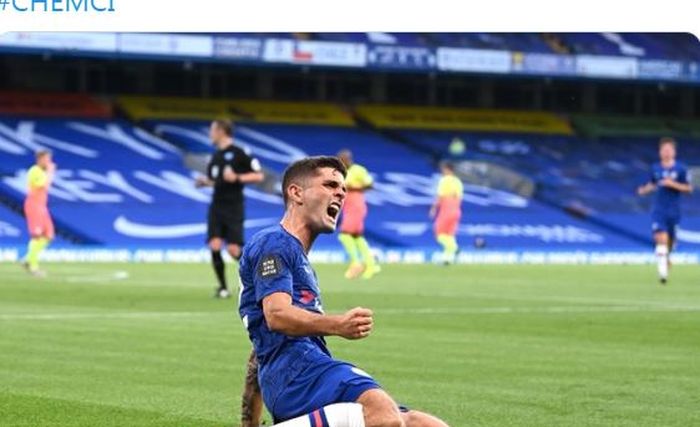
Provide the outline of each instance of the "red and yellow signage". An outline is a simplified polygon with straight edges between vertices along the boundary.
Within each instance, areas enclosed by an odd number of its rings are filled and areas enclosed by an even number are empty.
[[[119,106],[126,112],[128,116],[135,120],[154,119],[178,119],[211,120],[217,118],[223,118],[236,119],[236,115],[231,113],[227,101],[223,100],[217,100],[196,98],[174,97],[121,96],[118,100]]]
[[[230,104],[235,111],[239,112],[247,119],[258,122],[267,123],[298,124],[310,124],[336,126],[353,126],[354,124],[350,114],[346,112],[339,106],[334,104],[324,103],[283,102],[244,100],[242,101],[231,101]]]
[[[0,92],[0,114],[39,117],[65,117],[88,118],[109,118],[113,114],[110,105],[102,103],[91,97],[83,94],[6,92]]]
[[[554,134],[571,134],[572,130],[568,122],[554,114],[539,112],[463,109],[431,107],[391,106],[362,106],[357,108],[358,113],[378,127],[415,129],[510,132],[520,132]]]
[[[298,124],[310,124],[344,126],[350,126],[354,124],[350,115],[343,110],[340,106],[328,103],[283,102],[271,101],[207,99],[176,97],[157,97],[123,96],[118,99],[119,106],[134,120],[155,119],[182,119],[211,120],[217,118],[228,118],[235,121],[251,121],[265,123]]]

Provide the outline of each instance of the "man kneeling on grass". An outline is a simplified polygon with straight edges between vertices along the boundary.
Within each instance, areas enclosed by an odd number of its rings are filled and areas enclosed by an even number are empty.
[[[286,211],[281,223],[257,233],[244,249],[240,264],[241,292],[239,312],[253,344],[259,367],[258,378],[264,402],[280,427],[448,427],[444,422],[428,414],[399,407],[371,376],[351,364],[333,359],[326,345],[325,336],[334,335],[353,340],[365,338],[370,335],[373,325],[372,310],[357,307],[341,315],[326,315],[323,311],[317,279],[307,256],[316,237],[321,233],[333,232],[347,192],[344,180],[346,169],[336,157],[312,157],[295,162],[285,172],[282,183]]]

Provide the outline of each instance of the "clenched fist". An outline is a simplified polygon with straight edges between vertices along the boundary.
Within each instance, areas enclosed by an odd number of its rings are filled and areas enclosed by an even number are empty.
[[[357,307],[350,310],[341,316],[339,318],[337,335],[347,339],[354,340],[367,337],[371,332],[373,325],[372,311],[368,309],[360,307]]]

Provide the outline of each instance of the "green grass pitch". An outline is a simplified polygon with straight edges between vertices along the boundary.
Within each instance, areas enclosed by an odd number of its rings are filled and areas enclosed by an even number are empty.
[[[342,280],[343,265],[317,266],[326,310],[332,313],[360,305],[375,309],[375,333],[364,341],[349,342],[330,337],[330,347],[337,357],[348,360],[370,372],[399,402],[440,415],[452,426],[700,426],[700,267],[674,266],[669,287],[656,284],[654,266],[385,266],[383,273],[369,282]],[[208,264],[46,264],[50,277],[39,281],[28,276],[16,265],[0,264],[0,426],[236,426],[245,362],[250,346],[236,313],[236,298],[224,301],[211,299],[214,279]]]

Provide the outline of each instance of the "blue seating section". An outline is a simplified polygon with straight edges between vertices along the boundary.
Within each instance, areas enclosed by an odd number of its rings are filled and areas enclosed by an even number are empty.
[[[517,34],[509,33],[436,33],[431,35],[431,38],[435,44],[439,46],[460,47],[479,49],[512,50],[526,52],[549,53],[555,53],[545,42],[540,34],[530,33],[521,33]]]
[[[569,53],[576,54],[604,55],[615,56],[630,56],[642,58],[657,59],[685,60],[689,58],[700,59],[700,44],[693,35],[685,33],[556,33],[552,35],[560,40],[563,47],[568,48]],[[431,34],[429,38],[434,45],[474,48],[479,49],[491,49],[543,53],[558,53],[546,43],[544,37],[539,33],[437,33]]]
[[[235,127],[236,142],[255,153],[266,168],[280,174],[290,162],[307,155],[334,154],[344,148],[351,148],[358,163],[365,165],[376,177],[375,189],[367,193],[370,209],[367,225],[367,233],[374,242],[389,247],[428,247],[434,245],[430,220],[427,214],[433,198],[437,177],[432,157],[428,151],[416,150],[367,130],[348,128],[293,125],[246,124]],[[502,249],[535,247],[567,249],[576,248],[630,248],[639,246],[638,242],[609,232],[599,226],[577,220],[557,209],[535,200],[530,200],[508,193],[475,186],[467,186],[464,208],[464,225],[460,230],[460,238],[468,245],[477,237],[484,237],[490,246]],[[204,138],[207,123],[187,121],[150,123],[152,129],[160,129],[162,136],[182,147],[191,147],[195,150],[210,149]],[[318,241],[321,246],[337,246],[333,237],[323,237]]]
[[[573,54],[581,54],[623,56],[631,56],[643,58],[671,59],[676,60],[686,60],[690,58],[700,59],[700,47],[697,40],[691,34],[672,33],[668,34],[657,33],[563,33],[558,35],[570,49]]]
[[[191,153],[212,153],[214,148],[208,136],[208,132],[210,123],[200,120],[145,120],[141,124],[151,132],[158,136],[163,138],[183,151]]]
[[[10,245],[19,245],[27,243],[29,238],[24,218],[19,214],[0,204],[0,241]]]
[[[589,250],[639,249],[648,243],[648,202],[634,196],[634,187],[644,179],[646,167],[655,158],[656,142],[652,139],[604,139],[594,142],[571,137],[529,135],[414,131],[402,132],[414,145],[404,144],[366,129],[301,125],[244,124],[235,127],[235,142],[250,150],[279,181],[288,163],[308,155],[333,154],[344,148],[351,148],[358,163],[365,165],[375,176],[375,188],[366,194],[370,206],[366,234],[375,244],[387,248],[435,248],[429,211],[438,177],[434,160],[445,155],[450,140],[457,135],[467,143],[466,157],[501,164],[532,178],[537,184],[536,196],[530,200],[512,193],[467,184],[459,240],[468,247],[478,236],[485,239],[488,247],[496,249]],[[43,146],[53,150],[60,170],[51,194],[50,206],[60,230],[81,242],[116,247],[200,247],[204,244],[206,211],[211,190],[193,188],[194,173],[183,166],[183,152],[210,153],[213,149],[207,138],[207,123],[202,121],[152,121],[143,129],[121,120],[0,119],[0,197],[21,204],[26,186],[24,172],[33,162],[33,151]],[[278,221],[283,211],[281,195],[250,188],[246,189],[247,235]],[[18,229],[24,234],[23,219],[17,214],[0,209],[0,231]],[[695,200],[687,197],[685,209],[688,217],[686,234],[692,240],[700,210]],[[700,146],[681,141],[681,155],[700,159]],[[320,237],[319,249],[338,249],[335,235]],[[589,218],[582,220],[565,213],[565,206],[585,212]],[[26,236],[12,231],[14,242],[25,242]]]
[[[636,195],[636,187],[647,181],[650,164],[658,160],[658,138],[641,138],[607,137],[595,141],[563,136],[460,132],[418,131],[403,131],[402,135],[412,141],[414,145],[436,157],[450,158],[449,145],[455,136],[465,142],[467,150],[456,159],[481,160],[509,168],[534,180],[537,188],[534,198],[548,205],[579,212],[597,224],[642,242],[649,240],[651,223],[648,214],[650,210],[652,197],[641,198]],[[700,205],[696,196],[692,195],[683,198],[682,207],[685,218],[683,224],[689,226],[700,220]],[[679,141],[679,158],[691,161],[700,158],[700,141],[681,139]]]
[[[382,44],[409,46],[428,46],[428,39],[424,36],[414,33],[313,33],[313,38],[319,40],[328,41],[351,42],[359,43]]]
[[[17,246],[21,247],[25,245],[30,238],[27,229],[25,218],[20,214],[0,204],[0,241],[3,245],[12,246]],[[64,247],[69,246],[72,244],[60,235],[56,235],[50,247]]]
[[[103,244],[120,247],[145,246],[172,247],[200,245],[204,243],[206,211],[211,191],[195,189],[193,183],[193,172],[183,166],[181,152],[172,145],[124,121],[98,121],[28,120],[1,119],[0,124],[0,161],[2,176],[0,180],[0,196],[20,204],[25,196],[26,181],[24,173],[33,162],[33,152],[42,146],[52,150],[59,169],[51,192],[50,209],[58,226],[84,243]],[[251,190],[247,202],[248,211],[254,220],[248,223],[250,232],[275,222],[282,210],[281,199]]]

